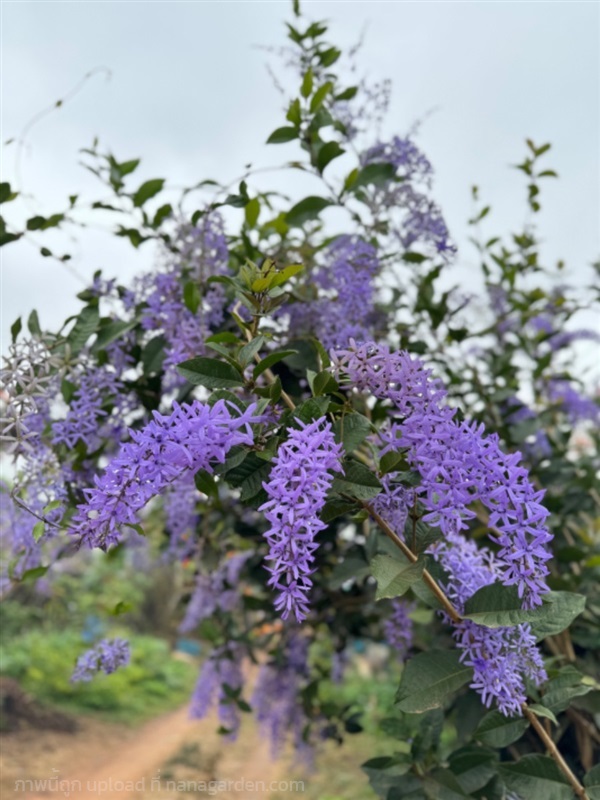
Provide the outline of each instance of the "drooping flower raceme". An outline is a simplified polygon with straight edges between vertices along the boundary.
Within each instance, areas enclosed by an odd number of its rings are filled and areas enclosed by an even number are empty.
[[[520,454],[504,454],[500,448],[497,435],[486,435],[482,425],[456,420],[454,410],[441,404],[446,392],[420,362],[403,352],[391,353],[387,347],[369,343],[359,346],[353,344],[349,349],[334,351],[333,356],[338,370],[347,374],[352,384],[361,389],[367,389],[378,398],[390,400],[395,407],[394,421],[382,436],[385,446],[382,451],[406,449],[409,462],[421,475],[421,484],[416,490],[426,513],[422,520],[440,528],[446,536],[468,528],[467,521],[476,517],[471,505],[476,499],[489,509],[490,536],[498,545],[498,574],[504,584],[516,585],[525,609],[541,605],[541,596],[549,590],[544,579],[548,573],[546,562],[552,557],[547,546],[552,537],[544,524],[549,512],[540,504],[544,493],[535,489],[528,479],[527,469],[519,465]]]
[[[327,526],[318,518],[333,480],[332,472],[341,472],[342,446],[335,442],[331,424],[322,417],[307,425],[298,420],[299,429],[288,429],[288,440],[279,448],[268,482],[262,484],[270,499],[259,508],[272,526],[265,534],[269,547],[268,570],[271,574],[268,584],[279,591],[275,606],[286,620],[291,611],[300,623],[308,614],[308,593],[312,586],[311,575],[314,552],[317,548],[316,534]]]
[[[218,610],[226,612],[231,612],[239,600],[240,594],[237,586],[242,568],[248,559],[253,555],[253,550],[231,555],[224,560],[217,570],[209,574],[199,574],[196,580],[196,585],[186,609],[186,613],[179,629],[183,632],[190,632],[204,619],[211,616]]]
[[[400,660],[404,660],[407,656],[412,646],[413,636],[413,624],[410,614],[415,608],[414,604],[404,600],[396,598],[392,602],[392,611],[389,617],[384,621],[384,633],[387,641],[397,652]]]
[[[253,435],[250,425],[263,419],[255,413],[256,407],[253,403],[242,413],[236,414],[237,409],[221,399],[212,406],[198,401],[182,405],[174,404],[174,411],[169,415],[163,415],[155,411],[153,420],[140,430],[129,430],[132,441],[123,445],[102,476],[95,479],[96,487],[84,490],[86,502],[80,505],[74,519],[74,534],[91,547],[106,547],[119,541],[121,526],[137,524],[139,512],[151,498],[162,492],[169,483],[188,471],[195,472],[202,468],[212,473],[215,465],[223,462],[232,446],[253,443]]]
[[[116,638],[111,640],[105,639],[79,657],[70,682],[91,681],[99,671],[110,674],[120,667],[128,664],[130,660],[130,649],[127,640]]]
[[[308,721],[299,695],[309,676],[308,661],[308,640],[296,631],[292,631],[284,645],[282,655],[260,668],[251,703],[262,733],[269,738],[273,758],[280,754],[289,736],[291,738],[297,753],[302,757],[307,755],[309,746],[304,736]]]
[[[203,719],[211,709],[216,701],[218,705],[218,712],[219,720],[226,730],[226,738],[231,741],[236,739],[240,723],[240,712],[236,699],[239,695],[243,686],[243,678],[241,667],[243,653],[240,645],[234,643],[215,649],[204,663],[202,667],[192,696],[190,708],[190,716],[195,719]]]
[[[521,706],[526,700],[525,678],[529,679],[537,686],[547,679],[541,655],[536,645],[536,640],[528,624],[491,629],[470,620],[463,620],[454,626],[454,637],[461,652],[461,661],[473,668],[474,675],[471,687],[478,691],[487,707],[495,700],[500,711],[507,716],[522,713]],[[494,582],[499,577],[496,560],[488,548],[480,548],[472,541],[457,533],[435,543],[430,549],[431,554],[443,567],[449,577],[442,587],[458,611],[462,613],[467,600],[479,589]]]
[[[296,303],[284,309],[290,314],[290,329],[296,333],[300,331],[314,333],[327,349],[336,346],[344,346],[351,338],[358,339],[372,338],[375,318],[373,280],[380,270],[380,265],[375,248],[359,237],[345,235],[337,238],[324,252],[324,260],[314,274],[314,285],[328,295],[306,303]]]

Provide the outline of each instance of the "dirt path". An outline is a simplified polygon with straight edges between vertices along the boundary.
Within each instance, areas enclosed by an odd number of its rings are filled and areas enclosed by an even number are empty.
[[[268,743],[261,739],[251,719],[245,718],[238,742],[231,745],[216,733],[216,719],[193,721],[188,718],[188,708],[184,707],[149,722],[136,730],[94,721],[82,724],[82,729],[73,735],[30,731],[2,737],[2,800],[12,797],[32,800],[65,797],[87,800],[91,798],[106,800],[169,800],[180,798],[217,795],[220,800],[232,800],[279,797],[279,781],[288,779],[286,760],[272,762]]]

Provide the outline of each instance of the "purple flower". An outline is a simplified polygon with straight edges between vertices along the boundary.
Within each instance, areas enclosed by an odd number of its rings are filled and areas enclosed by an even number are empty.
[[[240,594],[237,586],[241,572],[247,560],[253,555],[253,550],[229,555],[217,569],[209,574],[202,574],[198,575],[195,588],[187,607],[185,616],[179,628],[180,632],[190,632],[204,619],[211,616],[218,610],[229,612],[233,610],[239,600]]]
[[[526,678],[538,686],[547,679],[542,659],[529,625],[521,625],[491,629],[467,619],[455,625],[454,637],[461,652],[461,660],[473,668],[474,676],[471,686],[481,695],[483,703],[488,707],[494,699],[500,711],[505,715],[522,714],[521,705],[526,699]],[[460,613],[464,610],[465,603],[477,590],[503,577],[498,562],[489,550],[477,547],[476,543],[457,533],[451,535],[444,541],[436,542],[429,550],[449,576],[443,587],[448,596]]]
[[[308,593],[312,586],[311,576],[314,553],[318,546],[315,540],[316,534],[327,526],[318,518],[333,480],[332,472],[342,472],[340,461],[342,453],[342,445],[336,444],[330,423],[322,417],[307,425],[298,420],[299,429],[288,429],[288,439],[279,449],[268,481],[263,485],[270,499],[259,508],[272,526],[265,534],[270,549],[266,560],[272,564],[267,568],[271,575],[268,584],[279,591],[275,606],[285,620],[292,611],[299,623],[308,615]]]
[[[100,671],[110,675],[120,667],[127,665],[130,661],[130,649],[129,644],[125,639],[116,638],[111,640],[105,639],[79,657],[71,678],[71,682],[90,681]]]
[[[282,650],[273,661],[260,667],[251,703],[262,733],[270,740],[272,757],[277,757],[281,752],[288,738],[292,738],[295,748],[303,753],[307,745],[305,736],[308,720],[303,708],[300,693],[308,679],[308,640],[294,630],[288,637]]]
[[[392,610],[390,615],[384,622],[384,632],[387,642],[396,650],[401,661],[405,660],[412,646],[413,636],[413,622],[409,615],[415,609],[415,604],[399,599],[392,600]]]
[[[319,267],[314,276],[314,285],[327,295],[304,303],[296,303],[284,309],[290,314],[290,329],[296,332],[301,331],[314,333],[327,349],[340,345],[346,345],[350,338],[360,340],[371,337],[375,320],[373,278],[378,274],[380,266],[375,247],[356,236],[340,236],[325,251],[323,266]]]
[[[549,399],[562,407],[573,424],[583,420],[600,421],[600,405],[591,398],[585,396],[578,392],[570,381],[565,379],[552,379],[547,382],[547,390]]]
[[[190,716],[195,719],[203,719],[211,709],[216,701],[218,705],[219,720],[227,732],[225,737],[232,742],[236,739],[240,723],[240,713],[236,698],[240,693],[243,686],[243,678],[241,670],[242,651],[240,646],[234,643],[226,647],[220,647],[214,650],[210,657],[204,662],[191,699]]]
[[[360,160],[364,165],[376,163],[390,163],[396,168],[398,177],[404,180],[411,180],[428,181],[433,173],[432,165],[426,157],[418,148],[411,139],[395,136],[390,142],[377,144],[368,149]]]
[[[419,361],[402,352],[391,353],[387,347],[369,343],[359,346],[353,343],[349,349],[334,351],[332,355],[337,370],[346,373],[353,385],[360,389],[367,389],[378,398],[391,400],[395,408],[392,424],[381,434],[384,445],[381,454],[391,450],[406,450],[410,465],[420,473],[422,483],[415,489],[425,510],[424,522],[438,526],[446,536],[468,528],[467,522],[476,516],[471,504],[478,499],[489,510],[490,537],[499,545],[498,560],[502,583],[516,585],[525,608],[541,604],[541,595],[548,591],[544,577],[549,573],[545,563],[552,557],[547,546],[552,537],[544,524],[549,512],[540,504],[544,493],[535,489],[528,479],[527,469],[519,465],[520,454],[504,454],[500,448],[497,434],[486,436],[482,424],[455,421],[455,411],[441,404],[446,392]]]
[[[155,411],[153,420],[140,430],[129,430],[132,441],[123,445],[102,476],[95,479],[96,487],[84,490],[86,502],[80,505],[73,520],[74,526],[72,532],[91,547],[106,547],[120,540],[120,528],[124,525],[135,525],[138,521],[138,513],[152,497],[163,492],[170,483],[189,471],[193,473],[201,469],[212,472],[216,464],[223,463],[231,447],[242,444],[250,445],[254,441],[250,425],[261,421],[261,417],[256,415],[254,403],[239,415],[232,413],[227,403],[220,399],[212,406],[196,401],[189,405],[174,404],[174,411],[169,415],[162,415]]]

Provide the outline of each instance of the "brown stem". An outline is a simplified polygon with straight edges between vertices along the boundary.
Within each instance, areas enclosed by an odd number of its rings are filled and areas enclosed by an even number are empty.
[[[412,551],[397,535],[381,516],[367,503],[363,501],[362,505],[372,518],[386,535],[403,553],[411,563],[417,563],[418,557]],[[461,616],[430,573],[424,568],[422,575],[424,582],[436,597],[449,617],[456,623],[461,622]]]
[[[550,755],[554,760],[567,779],[576,795],[583,800],[590,800],[583,785],[580,783],[563,758],[550,735],[548,734],[538,718],[529,708],[526,703],[522,703],[522,709],[524,714],[542,741]]]

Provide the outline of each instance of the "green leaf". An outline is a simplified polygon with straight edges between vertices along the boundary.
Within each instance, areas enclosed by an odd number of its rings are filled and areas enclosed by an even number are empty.
[[[18,196],[18,192],[13,192],[11,189],[10,183],[6,182],[0,182],[0,204],[14,200]]]
[[[301,86],[301,94],[304,99],[308,98],[312,92],[313,86],[313,73],[310,67],[305,74]]]
[[[365,439],[372,429],[372,425],[366,417],[356,411],[343,416],[336,421],[333,426],[336,439],[341,442],[347,455],[350,455]],[[319,374],[324,374],[332,378],[330,373],[327,372]],[[315,380],[315,385],[319,376],[318,374]],[[338,384],[334,382],[336,389]]]
[[[300,125],[302,117],[301,116],[301,109],[300,102],[298,98],[297,98],[291,103],[285,118],[297,127]]]
[[[449,768],[456,777],[463,790],[470,793],[485,786],[492,778],[495,773],[495,758],[494,753],[486,749],[470,744],[452,753],[449,758]]]
[[[135,159],[120,163],[117,167],[119,172],[121,176],[127,175],[133,172],[138,166],[140,162],[140,159]]]
[[[248,226],[252,228],[256,225],[260,212],[260,202],[256,196],[249,201],[245,207],[245,219]]]
[[[263,488],[263,481],[267,481],[272,467],[271,463],[265,461],[252,452],[248,452],[243,461],[237,466],[226,473],[225,479],[230,486],[240,489],[240,500],[244,502],[256,496]]]
[[[334,590],[338,589],[347,581],[352,579],[361,580],[370,574],[370,569],[368,563],[362,558],[355,556],[347,556],[342,562],[335,565],[328,583],[330,588]],[[324,521],[323,513],[320,518]]]
[[[34,580],[41,577],[45,575],[49,568],[49,566],[39,566],[25,571],[19,579],[21,582],[29,580]]]
[[[283,350],[281,351],[274,351],[261,360],[254,368],[253,373],[253,379],[255,380],[265,371],[275,364],[289,356],[297,353],[299,351],[293,350]]]
[[[78,316],[74,326],[67,338],[73,352],[76,353],[83,347],[91,336],[97,332],[100,320],[99,311],[97,305],[89,305],[84,307]]]
[[[535,704],[529,704],[529,708],[532,712],[538,716],[546,718],[551,720],[554,724],[558,725],[558,721],[555,715],[551,710],[547,708],[542,705],[533,703]]]
[[[120,338],[125,333],[133,329],[137,324],[137,320],[131,321],[115,320],[99,328],[96,339],[91,349],[94,353],[105,347],[112,342]]]
[[[313,113],[317,112],[322,105],[326,97],[333,89],[333,84],[331,81],[327,81],[318,88],[311,100],[310,107],[310,112]]]
[[[320,519],[327,524],[342,515],[356,511],[356,503],[335,497],[326,502],[320,515]],[[368,573],[368,565],[366,565]]]
[[[32,530],[32,535],[35,542],[38,542],[44,534],[45,530],[45,522],[41,520],[36,522]]]
[[[349,188],[353,191],[368,185],[383,186],[395,177],[395,169],[394,165],[387,163],[368,164],[360,170]]]
[[[600,763],[590,770],[586,775],[583,782],[590,800],[600,800]]]
[[[573,793],[570,785],[552,758],[536,754],[524,755],[517,763],[502,763],[498,765],[498,772],[508,788],[528,800],[572,800]]]
[[[492,628],[517,625],[523,623],[531,623],[534,632],[538,639],[558,633],[568,627],[571,623],[585,609],[585,600],[584,596],[568,592],[551,592],[543,597],[543,605],[530,610],[522,610],[516,587],[507,587],[497,582],[479,589],[466,603],[464,616],[482,625]]]
[[[286,143],[298,138],[299,134],[297,127],[285,126],[273,131],[268,138],[266,144],[275,144]]]
[[[241,348],[238,354],[238,358],[239,362],[243,367],[247,366],[264,345],[265,341],[264,337],[259,335],[256,338],[249,342]]]
[[[117,602],[113,609],[109,613],[113,616],[119,616],[123,614],[127,613],[133,609],[133,603],[121,600]]]
[[[521,717],[507,717],[497,710],[492,710],[483,717],[476,730],[474,736],[475,738],[485,744],[495,748],[505,747],[518,740],[529,726],[527,720]]]
[[[296,263],[287,265],[278,271],[271,280],[270,288],[274,288],[283,284],[289,280],[289,279],[303,270],[305,265]]]
[[[173,211],[171,204],[164,204],[158,208],[153,218],[152,227],[157,228],[161,225],[163,221],[171,216]]]
[[[194,385],[201,385],[210,389],[227,388],[244,385],[244,380],[237,369],[227,363],[219,360],[202,357],[197,357],[177,365],[177,369],[184,378]]]
[[[298,405],[290,414],[293,419],[298,419],[305,423],[309,423],[323,416],[328,408],[330,401],[328,397],[315,397],[307,400]]]
[[[422,713],[428,710],[442,706],[448,696],[472,680],[473,671],[460,662],[458,652],[454,650],[431,650],[420,654],[408,661],[404,668],[396,698],[396,703],[401,711],[409,713]]]
[[[194,281],[188,281],[185,285],[183,291],[183,297],[185,306],[187,307],[192,314],[196,314],[202,300],[201,293],[197,283]]]
[[[317,218],[322,210],[331,204],[331,201],[325,198],[317,196],[310,196],[305,198],[291,208],[286,215],[286,221],[289,226],[301,227],[307,221]]]
[[[141,207],[150,199],[160,192],[164,186],[165,180],[163,179],[152,179],[143,183],[133,195],[132,197],[133,203],[135,207]]]
[[[349,100],[354,98],[358,92],[358,87],[354,86],[355,87],[350,87],[344,90],[340,93],[335,96],[335,101],[340,101]]]
[[[165,356],[165,351],[166,339],[162,334],[149,340],[142,351],[142,363],[144,376],[147,377],[160,372]]]
[[[437,769],[423,777],[423,785],[426,795],[429,800],[462,800],[469,797],[463,790],[460,783],[451,771],[444,769]]]
[[[27,326],[30,333],[35,336],[40,336],[42,332],[37,311],[33,310],[30,314],[27,322]]]
[[[569,706],[572,699],[586,695],[595,688],[592,681],[584,682],[585,676],[571,665],[560,670],[559,674],[550,679],[544,686],[544,693],[541,699],[543,706],[555,714],[562,712]]]
[[[423,563],[408,563],[387,555],[376,555],[371,562],[371,573],[377,582],[376,600],[399,597],[406,593],[413,584],[421,578],[423,570]]]
[[[375,475],[366,466],[359,462],[353,461],[348,461],[344,463],[344,474],[335,476],[332,487],[334,491],[361,500],[367,500],[377,495],[381,490],[381,484]]]
[[[320,173],[322,173],[327,165],[333,160],[346,152],[336,141],[331,141],[324,144],[320,149],[317,156],[317,167]]]
[[[197,489],[209,497],[218,498],[218,487],[213,475],[204,470],[199,470],[194,476],[195,485]]]
[[[320,62],[324,67],[328,67],[334,64],[339,58],[341,54],[340,50],[334,47],[330,47],[320,53],[318,58]]]
[[[10,327],[11,335],[11,339],[14,344],[18,336],[22,329],[22,321],[20,316],[15,321]]]

